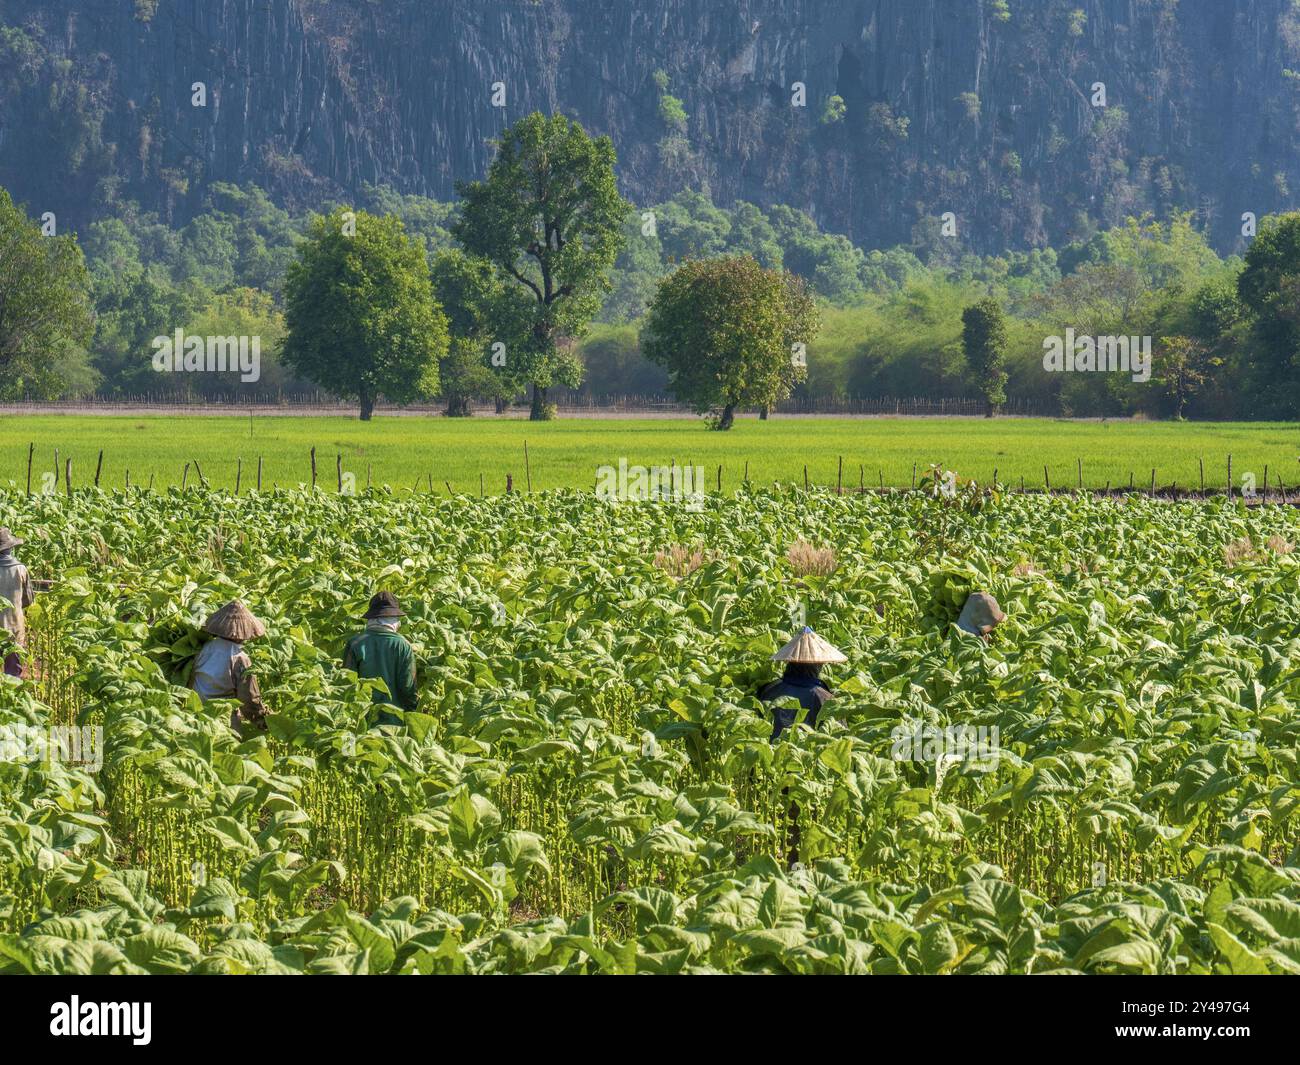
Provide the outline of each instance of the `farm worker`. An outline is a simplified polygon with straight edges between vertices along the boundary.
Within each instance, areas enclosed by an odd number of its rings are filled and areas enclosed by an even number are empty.
[[[773,655],[773,661],[787,663],[782,679],[768,683],[759,690],[758,698],[766,703],[785,697],[793,697],[807,710],[806,723],[815,726],[819,710],[833,695],[832,690],[819,678],[823,664],[846,662],[846,655],[820,637],[807,625],[799,634]],[[770,740],[775,741],[783,731],[794,723],[797,711],[787,707],[773,707],[774,727]]]
[[[971,594],[965,603],[956,624],[959,628],[968,633],[986,639],[991,632],[1006,616],[993,596],[989,594],[980,592]]]
[[[396,597],[391,592],[381,591],[372,596],[365,618],[367,629],[348,640],[342,665],[364,678],[380,678],[386,683],[388,694],[375,690],[372,702],[412,711],[416,708],[417,695],[414,657],[410,644],[398,632],[403,612]],[[376,725],[400,724],[401,720],[394,714],[380,709]]]
[[[17,677],[24,677],[24,670],[20,652],[26,645],[25,609],[34,602],[34,590],[26,569],[13,554],[13,549],[23,544],[24,540],[14,537],[8,527],[0,527],[0,596],[10,604],[0,610],[0,627],[9,632],[18,648],[4,657],[4,673]]]
[[[251,670],[251,661],[243,646],[246,641],[263,636],[266,628],[241,601],[235,600],[220,608],[207,619],[202,629],[214,638],[204,644],[196,657],[191,685],[204,702],[217,698],[238,698],[240,705],[231,713],[230,726],[242,739],[245,735],[243,725],[248,724],[261,731],[267,731],[266,712],[256,677]]]

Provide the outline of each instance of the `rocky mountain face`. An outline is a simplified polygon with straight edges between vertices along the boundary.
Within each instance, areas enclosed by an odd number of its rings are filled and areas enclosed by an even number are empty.
[[[718,202],[788,203],[868,247],[937,239],[941,215],[951,211],[960,242],[979,251],[1066,243],[1134,213],[1194,209],[1223,251],[1240,245],[1241,215],[1287,209],[1300,182],[1300,2],[1286,0],[0,0],[0,181],[34,212],[53,210],[77,225],[131,200],[180,222],[199,206],[209,181],[255,182],[292,206],[315,206],[377,183],[446,200],[456,181],[481,175],[500,129],[529,110],[564,111],[616,143],[624,192],[640,205],[656,202],[683,188],[707,188]]]

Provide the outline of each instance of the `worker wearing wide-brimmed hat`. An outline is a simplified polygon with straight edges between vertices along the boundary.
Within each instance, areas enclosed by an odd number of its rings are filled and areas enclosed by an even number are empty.
[[[25,611],[34,602],[34,590],[26,569],[13,554],[13,549],[25,542],[13,535],[8,527],[0,527],[0,596],[9,604],[0,609],[0,628],[8,631],[18,649],[10,652],[4,658],[4,673],[21,678],[24,674],[21,654],[26,644]]]
[[[770,702],[786,697],[795,699],[808,712],[804,721],[811,726],[815,726],[818,714],[825,702],[833,697],[833,691],[820,679],[822,665],[847,661],[846,655],[820,637],[806,625],[799,634],[773,655],[773,661],[787,663],[783,676],[761,688],[758,694],[761,701]],[[774,742],[783,730],[793,725],[798,712],[790,707],[773,706],[774,727],[771,737]]]
[[[993,596],[987,593],[977,592],[968,597],[958,618],[956,624],[962,631],[986,639],[992,631],[1006,616]]]
[[[265,627],[242,602],[235,600],[216,611],[206,621],[202,629],[214,638],[204,644],[196,657],[191,685],[204,702],[217,698],[238,698],[240,706],[231,713],[230,725],[241,737],[245,736],[245,725],[265,732],[267,711],[262,701],[256,676],[251,669],[251,661],[243,646],[246,641],[265,635]]]
[[[360,677],[382,679],[389,692],[374,691],[372,701],[377,704],[397,707],[407,712],[416,709],[417,695],[414,656],[410,644],[398,631],[403,613],[396,597],[391,592],[381,591],[372,597],[365,616],[366,629],[349,640],[344,653],[343,667],[356,672]],[[381,709],[377,716],[376,725],[401,724],[401,720],[397,715]]]

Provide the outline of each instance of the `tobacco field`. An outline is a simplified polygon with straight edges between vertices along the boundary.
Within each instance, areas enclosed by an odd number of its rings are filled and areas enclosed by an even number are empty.
[[[102,765],[8,755],[0,765],[0,973],[1300,973],[1300,550],[1300,516],[1290,507],[1118,497],[868,492],[743,487],[696,510],[671,502],[610,504],[573,489],[492,497],[282,490],[244,493],[195,487],[0,496],[0,520],[27,541],[17,552],[34,577],[54,581],[28,612],[33,675],[0,684],[0,726],[101,728]],[[180,684],[203,617],[236,596],[267,624],[268,636],[248,645],[271,713],[270,731],[242,743],[228,727],[230,703],[203,704]],[[367,729],[372,689],[340,666],[343,645],[379,587],[399,595],[419,668],[420,706],[398,727]],[[825,675],[836,693],[814,730],[799,725],[771,743],[771,718],[754,696],[799,616],[849,656]],[[997,758],[897,757],[898,729],[976,726],[997,737]],[[986,643],[950,625],[968,590],[992,591],[1009,616]],[[798,543],[824,549],[821,566],[799,565]]]

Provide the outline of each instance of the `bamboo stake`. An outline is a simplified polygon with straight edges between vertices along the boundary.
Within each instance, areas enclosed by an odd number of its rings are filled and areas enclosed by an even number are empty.
[[[367,463],[367,475],[366,486],[367,492],[371,487],[371,477],[372,465],[369,463]]]
[[[513,482],[511,473],[507,473],[506,482],[506,494],[509,495],[513,493]]]
[[[808,469],[806,463],[803,468],[804,482],[804,486],[806,492],[809,487],[808,473]]]
[[[337,489],[338,493],[342,494],[343,485],[341,461],[341,453],[336,453],[336,467]]]
[[[58,484],[60,467],[59,462],[59,451],[57,447],[54,450],[54,478],[53,487],[56,488]]]
[[[1263,502],[1267,503],[1268,498],[1269,480],[1269,468],[1267,463],[1264,468],[1264,477]]]
[[[482,472],[480,474],[480,497],[483,498],[485,493],[484,490],[484,476]]]
[[[316,486],[317,480],[316,450],[315,445],[310,449],[311,471],[311,486],[314,490]]]
[[[94,481],[94,486],[98,487],[100,482],[100,478],[102,467],[103,449],[99,449]]]
[[[914,461],[912,469],[912,489],[916,489],[916,479],[917,467]]]
[[[453,493],[452,488],[449,481],[444,481],[445,486],[447,490],[448,495],[452,497]]]
[[[237,473],[235,491],[235,495],[238,496],[240,491],[242,476],[242,457],[237,457]]]
[[[744,467],[744,474],[743,479],[746,484],[748,483],[748,471],[749,463],[746,459]]]
[[[147,488],[147,491],[152,491],[152,488],[154,479],[154,475],[155,474],[151,473]]]
[[[843,495],[842,486],[843,459],[840,455],[838,461],[837,484],[837,495]]]
[[[130,488],[130,472],[128,467],[125,471],[125,487],[128,491]]]
[[[207,484],[206,479],[202,473],[201,468],[197,460],[194,460],[194,465],[202,487],[206,488]]]
[[[182,489],[184,491],[187,485],[188,471],[190,463],[186,462],[183,470]]]
[[[860,474],[859,481],[859,492],[860,496],[865,490],[864,477],[864,465],[860,463],[859,470]]]
[[[532,490],[530,462],[527,442],[525,438],[524,443],[524,449],[526,472],[526,477],[527,491],[531,494]]]
[[[1229,501],[1231,501],[1233,492],[1232,467],[1232,458],[1230,453],[1227,457],[1227,494]]]
[[[31,475],[34,451],[34,442],[29,445],[29,451],[27,465],[26,495],[31,496]]]
[[[1150,491],[1150,496],[1154,499],[1156,483],[1156,470],[1154,467],[1151,472]]]
[[[1203,498],[1205,494],[1204,473],[1204,461],[1203,456],[1200,456],[1198,461],[1199,463],[1199,474],[1200,494]]]
[[[71,479],[71,459],[69,456],[65,461],[65,489],[67,495],[70,499],[72,490]]]
[[[262,488],[262,482],[263,460],[261,455],[259,454],[258,458],[257,475],[257,490],[260,492]]]
[[[720,495],[722,491],[722,477],[723,467],[720,463],[717,473],[717,491]]]
[[[1049,494],[1051,493],[1049,473],[1046,463],[1044,466],[1045,492]]]
[[[1082,491],[1083,485],[1082,474],[1081,457],[1076,457],[1077,471],[1077,484],[1078,490]]]

